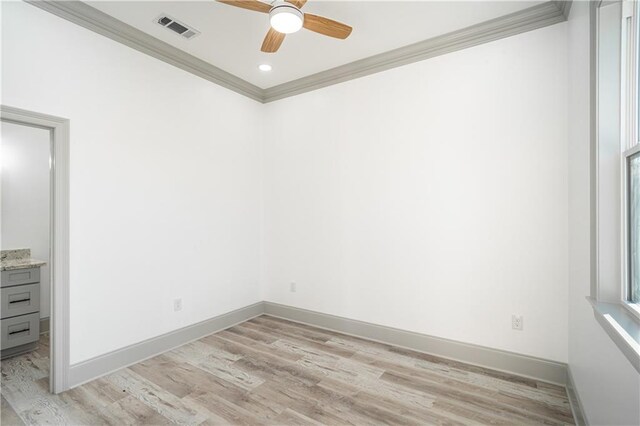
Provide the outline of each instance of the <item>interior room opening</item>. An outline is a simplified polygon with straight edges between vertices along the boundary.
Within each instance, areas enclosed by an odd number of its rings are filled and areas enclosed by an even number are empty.
[[[2,260],[2,305],[0,309],[2,342],[1,352],[3,377],[18,375],[28,371],[31,375],[36,374],[44,387],[48,387],[49,367],[49,336],[51,288],[50,283],[51,233],[51,130],[5,121],[1,121],[0,161],[1,203],[0,245]],[[20,364],[32,366],[26,369],[20,368]]]

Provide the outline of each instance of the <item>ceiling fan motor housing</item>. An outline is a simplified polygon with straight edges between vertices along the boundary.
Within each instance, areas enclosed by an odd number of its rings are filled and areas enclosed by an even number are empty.
[[[304,15],[299,9],[290,3],[283,1],[275,1],[269,13],[271,26],[277,31],[286,34],[294,33],[301,29],[304,21]]]

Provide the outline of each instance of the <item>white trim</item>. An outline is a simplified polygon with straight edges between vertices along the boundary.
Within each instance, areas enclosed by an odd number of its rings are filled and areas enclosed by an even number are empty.
[[[574,381],[570,366],[567,366],[567,383],[566,387],[569,401],[573,416],[575,422],[577,426],[584,426],[588,424],[583,406]]]
[[[262,301],[201,322],[187,326],[99,356],[76,364],[72,365],[69,372],[69,387],[75,387],[125,367],[135,364],[211,334],[218,332],[263,314],[264,309]]]
[[[592,203],[593,233],[592,261],[593,281],[590,295],[596,300],[610,303],[619,302],[621,297],[622,248],[621,229],[622,213],[621,208],[620,127],[620,17],[621,4],[616,2],[608,3],[603,2],[592,5],[592,43],[593,53],[592,98],[593,103],[592,130],[592,176],[593,194]]]
[[[623,301],[622,304],[623,307],[628,310],[630,314],[634,315],[639,321],[640,319],[640,305],[636,303],[632,303],[627,301]]]
[[[69,120],[62,118],[6,106],[0,104],[0,120],[35,127],[49,129],[51,133],[51,154],[52,158],[51,177],[51,257],[50,261],[51,285],[51,352],[50,389],[52,393],[59,393],[68,389],[69,355],[69,142]]]
[[[638,81],[637,77],[639,64],[638,52],[639,34],[640,28],[638,24],[638,9],[640,4],[635,0],[627,0],[623,2],[621,33],[621,70],[623,73],[621,80],[621,97],[622,103],[621,107],[622,137],[624,150],[636,145],[640,138],[637,120],[638,108]]]
[[[621,186],[620,190],[621,212],[621,298],[621,302],[627,300],[630,277],[629,248],[630,241],[629,236],[629,159],[640,150],[640,146],[636,146],[624,152],[621,156],[620,168]]]
[[[564,363],[427,335],[312,311],[265,301],[261,302],[134,344],[70,366],[69,383],[72,388],[120,369],[168,351],[172,349],[264,314],[342,333],[434,355],[441,357],[537,380],[566,386],[568,366]]]
[[[587,300],[592,304],[595,318],[616,345],[636,370],[640,373],[640,324],[635,317],[631,316],[625,308],[619,303],[607,303],[597,301],[587,296]]]
[[[620,56],[623,34],[620,19],[614,19],[613,12],[623,15],[621,2],[600,2],[591,4],[590,15],[590,58],[591,92],[590,96],[591,120],[590,136],[591,152],[591,251],[592,261],[591,294],[587,298],[593,308],[595,319],[634,367],[640,372],[640,354],[638,350],[640,339],[640,321],[635,311],[625,302],[628,285],[627,248],[627,156],[640,152],[640,144],[624,151],[621,135],[622,91],[605,92],[600,83],[621,85],[622,67],[625,63]],[[614,239],[618,246],[613,250],[619,250],[619,257],[612,251]],[[605,54],[617,57],[604,63]],[[615,92],[615,100],[604,96]],[[603,17],[600,12],[607,8],[607,15]],[[603,276],[605,270],[612,274]],[[612,224],[618,219],[621,224]],[[606,185],[601,192],[600,185]],[[613,38],[620,36],[620,40]]]
[[[38,0],[24,0],[30,4],[134,49],[163,61],[233,91],[258,101],[262,102],[262,89],[242,79],[189,54],[109,15],[80,1]]]
[[[554,2],[566,20],[568,20],[569,15],[572,4],[572,0],[555,0]]]
[[[571,1],[550,1],[510,14],[400,48],[268,88],[263,89],[171,45],[151,36],[80,1],[40,0],[25,0],[27,3],[149,55],[262,103],[270,102],[419,61],[562,22],[566,21],[571,5]]]
[[[628,150],[637,144],[637,134],[636,111],[637,105],[636,82],[635,78],[637,66],[636,50],[637,36],[637,31],[635,11],[637,6],[635,1],[631,0],[624,0],[623,3],[621,20],[621,88],[620,92],[621,108],[621,141],[622,151]]]
[[[597,298],[598,292],[599,262],[599,249],[598,208],[599,202],[598,179],[599,172],[598,133],[598,29],[598,2],[589,2],[589,76],[590,80],[589,89],[589,154],[590,161],[589,168],[590,206],[589,204],[590,218],[590,283],[589,287],[591,297]]]
[[[567,378],[567,364],[559,362],[497,349],[428,335],[333,315],[265,301],[264,306],[264,314],[345,334],[433,355],[440,357],[533,379],[565,386]]]
[[[634,0],[626,0],[622,2],[621,20],[621,70],[620,83],[620,150],[622,150],[620,171],[621,189],[621,270],[620,303],[632,315],[640,321],[640,311],[636,305],[629,302],[631,282],[629,274],[630,270],[629,209],[629,159],[640,152],[640,144],[638,144],[638,90],[637,85],[638,61],[637,52],[639,28],[637,18],[638,2]]]
[[[422,41],[340,66],[263,90],[263,102],[267,103],[369,75],[442,55],[551,25],[567,20],[563,12],[568,12],[571,2],[552,2],[543,3],[520,11]]]

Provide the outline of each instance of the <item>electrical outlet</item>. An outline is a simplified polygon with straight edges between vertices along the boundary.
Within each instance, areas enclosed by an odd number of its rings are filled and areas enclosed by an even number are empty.
[[[512,328],[515,330],[523,331],[523,316],[520,316],[512,315]]]
[[[181,311],[182,309],[182,299],[175,299],[174,302],[174,311]]]
[[[290,285],[290,292],[295,292],[297,291],[297,287],[295,282],[291,282]]]

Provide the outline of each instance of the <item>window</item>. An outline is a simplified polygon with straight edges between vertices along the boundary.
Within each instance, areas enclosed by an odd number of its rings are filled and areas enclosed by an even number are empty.
[[[640,152],[636,152],[626,157],[627,164],[626,168],[627,172],[627,208],[628,212],[627,227],[628,238],[627,257],[627,283],[628,287],[627,296],[627,301],[636,304],[640,303]]]
[[[638,126],[640,122],[639,94],[640,82],[640,39],[638,19],[639,1],[625,1],[623,4],[621,30],[621,128],[622,172],[623,204],[622,208],[623,216],[623,252],[623,286],[622,297],[623,303],[636,313],[640,312],[639,306],[640,302],[640,144],[639,140],[640,134]]]
[[[595,318],[612,340],[639,373],[640,371],[640,144],[638,140],[640,116],[638,105],[638,70],[640,39],[638,32],[639,0],[625,0],[621,2],[590,2],[591,66],[591,170],[592,174],[591,187],[591,285],[589,301],[593,308]]]

